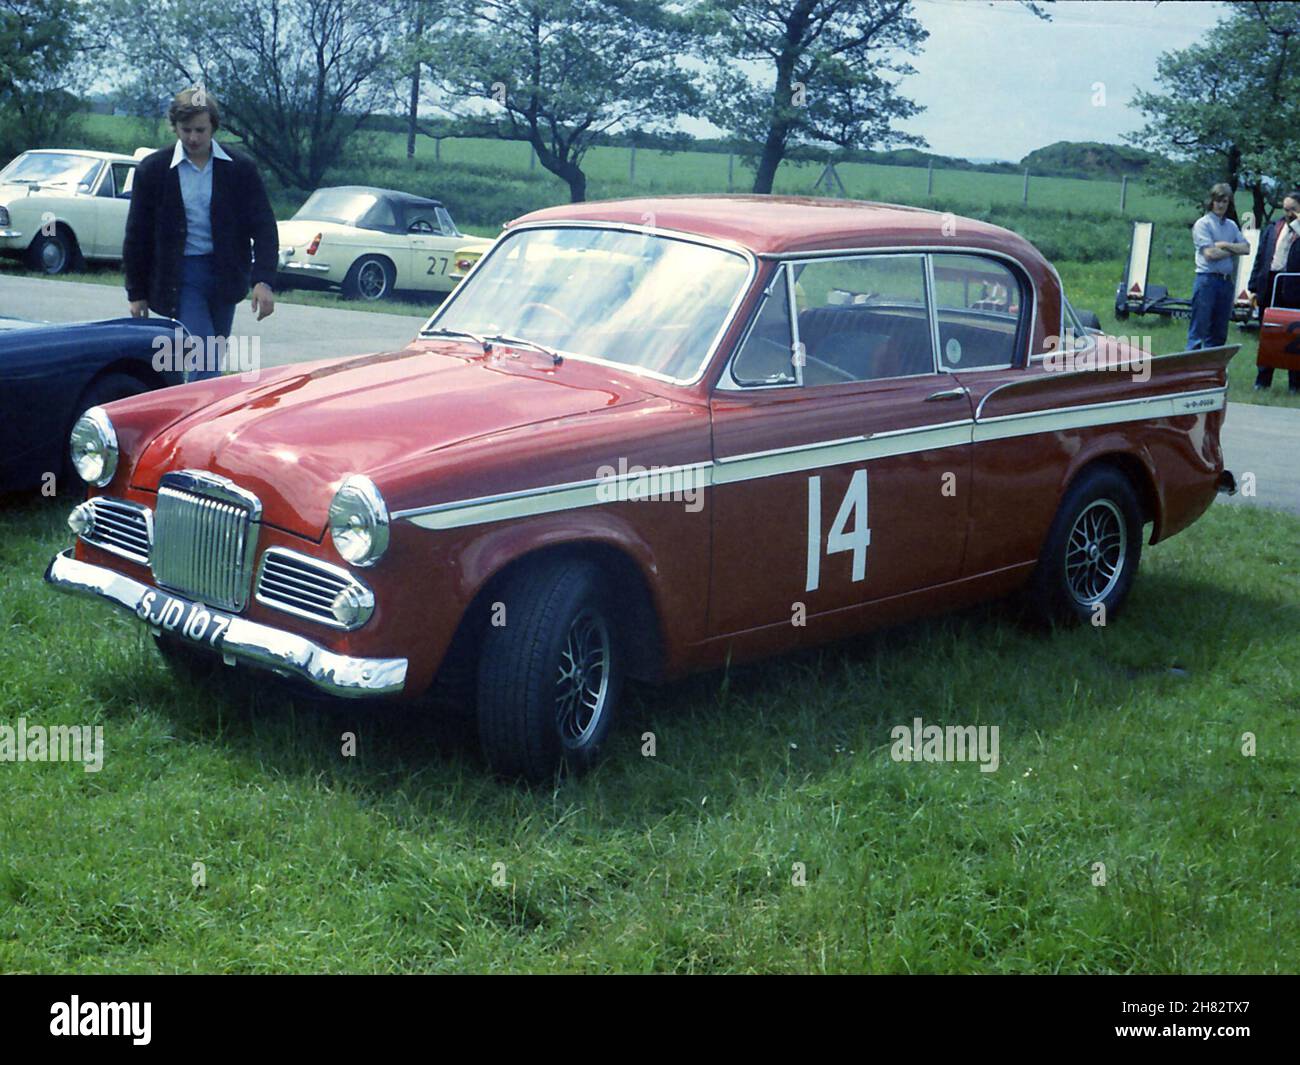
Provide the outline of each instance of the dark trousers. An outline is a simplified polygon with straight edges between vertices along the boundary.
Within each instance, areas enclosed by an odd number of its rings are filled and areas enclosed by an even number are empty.
[[[1233,276],[1226,274],[1198,272],[1195,277],[1192,299],[1192,312],[1187,341],[1187,350],[1193,350],[1222,346],[1226,343],[1234,296]]]
[[[236,304],[214,300],[215,279],[212,255],[183,256],[179,305],[177,318],[191,334],[202,342],[201,368],[186,369],[185,381],[201,380],[221,376],[219,354],[232,327]]]

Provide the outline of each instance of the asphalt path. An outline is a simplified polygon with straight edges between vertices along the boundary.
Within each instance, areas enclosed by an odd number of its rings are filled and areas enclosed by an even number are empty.
[[[268,367],[335,356],[399,349],[412,339],[427,317],[424,313],[409,316],[278,303],[273,315],[258,323],[247,300],[238,305],[232,335],[260,337],[261,364]],[[1221,436],[1226,464],[1246,490],[1233,497],[1219,496],[1233,505],[1255,505],[1281,509],[1300,514],[1300,411],[1230,402]],[[54,322],[79,321],[126,316],[125,291],[111,286],[0,275],[0,315]]]

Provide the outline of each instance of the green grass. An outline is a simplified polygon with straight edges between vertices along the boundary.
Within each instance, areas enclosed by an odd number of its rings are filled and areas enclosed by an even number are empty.
[[[201,686],[173,680],[133,619],[46,590],[39,577],[51,554],[66,543],[65,503],[7,501],[0,558],[0,714],[37,724],[102,724],[108,754],[98,775],[69,764],[0,764],[0,971],[142,972],[420,971],[875,972],[1295,972],[1300,966],[1300,900],[1293,848],[1300,831],[1295,634],[1300,628],[1299,520],[1267,511],[1219,505],[1188,531],[1148,551],[1129,608],[1109,626],[1048,634],[1025,631],[997,605],[658,689],[634,689],[606,760],[586,779],[532,792],[491,781],[466,738],[429,705],[402,710],[375,704],[314,708],[253,673]],[[890,727],[921,715],[928,723],[999,725],[1002,767],[987,775],[971,764],[897,764],[888,757]],[[356,732],[358,757],[340,757],[341,733]],[[657,757],[639,755],[645,731],[657,737]],[[192,887],[193,862],[206,864],[206,887]],[[1255,757],[1241,754],[1243,732],[1258,738]],[[806,887],[791,884],[794,862],[806,866]],[[1095,862],[1106,863],[1106,886],[1093,886]]]

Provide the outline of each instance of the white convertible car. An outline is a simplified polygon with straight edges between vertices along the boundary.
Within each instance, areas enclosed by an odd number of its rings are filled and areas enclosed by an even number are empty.
[[[42,149],[23,152],[0,171],[0,255],[25,258],[31,267],[54,275],[76,268],[85,260],[120,261],[136,158],[108,152],[73,149]]]
[[[453,289],[460,278],[455,272],[455,253],[466,247],[486,249],[493,241],[461,235],[445,206],[438,201],[396,191],[363,186],[317,188],[290,221],[279,221],[279,275],[286,287],[341,288],[344,297],[377,300],[390,296],[395,289],[445,293]]]

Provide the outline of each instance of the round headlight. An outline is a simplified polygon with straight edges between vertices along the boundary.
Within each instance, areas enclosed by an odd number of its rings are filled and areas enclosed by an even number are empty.
[[[351,475],[345,479],[332,500],[329,510],[329,526],[333,542],[340,555],[351,564],[363,567],[373,565],[384,553],[388,544],[389,518],[386,506],[381,494],[370,479],[361,475]]]
[[[102,408],[95,406],[85,411],[74,425],[70,440],[71,458],[78,475],[87,482],[101,488],[110,482],[116,470],[118,459],[118,444],[116,434],[108,415]]]

